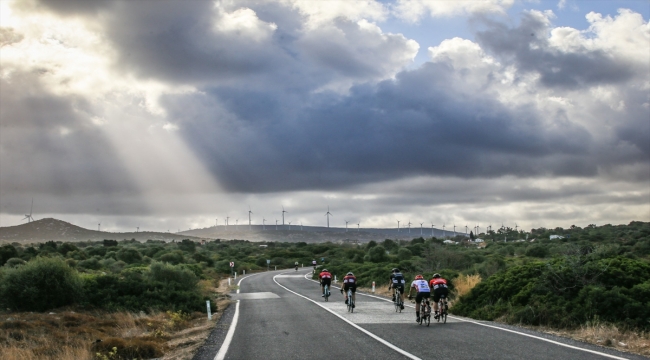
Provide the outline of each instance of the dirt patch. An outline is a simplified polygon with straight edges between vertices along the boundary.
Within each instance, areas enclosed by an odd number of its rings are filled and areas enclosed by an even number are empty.
[[[650,334],[645,332],[625,331],[613,325],[597,323],[590,323],[575,329],[554,329],[546,327],[541,327],[522,325],[517,325],[525,328],[558,336],[569,338],[580,341],[635,354],[646,356],[650,356]]]
[[[123,312],[110,313],[101,311],[75,311],[71,309],[62,309],[48,313],[0,313],[0,360],[79,360],[152,358],[173,359],[191,359],[198,348],[203,344],[230,301],[227,295],[234,287],[228,287],[226,279],[222,281],[203,280],[201,284],[204,292],[216,300],[216,312],[213,311],[212,320],[208,320],[205,313],[158,312],[152,314]]]

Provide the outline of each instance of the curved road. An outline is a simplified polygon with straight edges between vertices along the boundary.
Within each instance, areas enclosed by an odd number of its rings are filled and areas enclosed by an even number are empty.
[[[240,291],[231,296],[238,301],[221,317],[224,324],[215,330],[215,338],[207,342],[194,359],[339,359],[343,358],[358,359],[572,359],[648,359],[643,357],[515,327],[453,316],[444,324],[432,322],[429,328],[415,323],[415,310],[408,305],[402,313],[396,313],[391,302],[383,298],[357,294],[355,313],[349,313],[337,288],[332,290],[330,302],[324,302],[317,282],[307,278],[312,273],[305,268],[298,271],[290,270],[274,271],[250,275],[239,279]]]

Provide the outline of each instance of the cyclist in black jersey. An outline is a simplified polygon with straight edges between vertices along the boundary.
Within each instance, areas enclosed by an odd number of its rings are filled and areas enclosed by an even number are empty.
[[[400,294],[401,302],[401,309],[404,310],[404,304],[403,306],[404,301],[405,279],[403,275],[398,268],[393,268],[392,273],[389,278],[390,282],[389,283],[389,290],[393,288],[398,289]],[[392,300],[395,301],[395,299]]]

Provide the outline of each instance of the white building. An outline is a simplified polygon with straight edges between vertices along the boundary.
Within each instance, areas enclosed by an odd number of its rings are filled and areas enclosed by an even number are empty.
[[[560,235],[550,235],[550,240],[559,239],[563,239],[564,237]]]

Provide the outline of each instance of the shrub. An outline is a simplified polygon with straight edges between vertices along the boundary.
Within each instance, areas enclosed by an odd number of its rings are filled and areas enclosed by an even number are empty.
[[[50,309],[73,304],[82,294],[81,282],[77,273],[66,264],[63,260],[55,258],[36,258],[23,266],[7,269],[0,283],[0,298],[8,308],[23,311],[44,311]]]
[[[9,259],[13,258],[18,257],[18,253],[15,247],[9,244],[0,247],[0,266],[3,266]]]
[[[23,260],[19,258],[10,258],[5,264],[6,267],[15,267],[26,264],[26,261]]]

